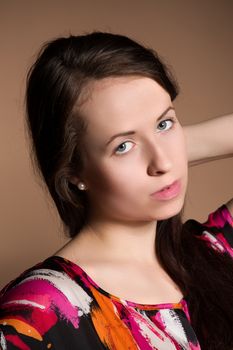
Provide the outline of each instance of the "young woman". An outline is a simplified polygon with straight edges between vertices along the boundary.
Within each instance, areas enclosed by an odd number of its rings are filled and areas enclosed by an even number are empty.
[[[232,199],[210,214],[207,221],[202,224],[194,220],[182,221],[182,211],[187,187],[188,165],[233,155],[232,135],[233,119],[231,115],[187,127],[181,127],[172,102],[179,92],[173,77],[154,51],[124,36],[108,33],[94,32],[87,35],[57,39],[45,45],[29,73],[26,98],[28,122],[37,164],[71,240],[63,248],[47,259],[26,271],[4,288],[1,293],[0,343],[3,350],[10,349],[144,349],[233,349],[233,314],[231,307],[233,300],[233,217]]]

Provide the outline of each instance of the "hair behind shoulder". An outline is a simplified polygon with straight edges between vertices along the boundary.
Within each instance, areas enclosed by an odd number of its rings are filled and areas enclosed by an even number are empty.
[[[82,155],[82,137],[85,133],[86,125],[79,112],[79,108],[88,96],[88,86],[93,81],[109,77],[137,75],[152,78],[168,92],[173,101],[179,91],[176,82],[168,68],[163,64],[156,52],[123,35],[95,31],[85,35],[64,37],[56,39],[45,44],[42,48],[35,63],[31,68],[28,74],[26,96],[27,122],[31,138],[36,162],[43,178],[54,201],[60,216],[71,237],[77,235],[85,223],[88,212],[87,200],[84,191],[79,191],[75,185],[70,181],[73,176],[81,171],[83,166]]]

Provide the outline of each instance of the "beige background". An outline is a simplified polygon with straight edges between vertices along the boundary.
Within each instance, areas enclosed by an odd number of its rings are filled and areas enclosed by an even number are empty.
[[[0,48],[1,54],[0,77],[0,143],[1,165],[0,198],[0,224],[1,230],[0,253],[0,288],[24,269],[50,255],[65,241],[56,212],[33,173],[28,156],[28,146],[25,135],[23,102],[24,94],[25,74],[41,44],[45,41],[60,35],[79,34],[95,30],[104,30],[125,34],[155,48],[173,68],[181,86],[181,93],[176,103],[177,112],[182,123],[186,124],[212,118],[233,111],[233,101],[232,97],[233,75],[232,71],[233,53],[232,37],[233,33],[233,1],[221,0],[112,0],[39,0],[0,0]],[[202,220],[206,219],[208,213],[232,197],[232,177],[233,163],[232,159],[226,159],[190,168],[188,194],[185,210],[185,219],[192,217]]]

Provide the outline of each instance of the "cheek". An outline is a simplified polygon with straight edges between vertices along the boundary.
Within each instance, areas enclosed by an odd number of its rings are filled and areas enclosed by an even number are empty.
[[[135,169],[139,162],[129,162],[128,159],[122,157],[121,159],[113,160],[113,162],[108,162],[108,164],[103,163],[93,166],[88,172],[88,184],[90,189],[92,193],[94,192],[99,195],[107,197],[109,195],[116,195],[121,197],[132,191],[132,189],[140,185],[138,176],[134,176],[138,173],[139,169]]]
[[[88,186],[91,191],[91,192],[95,192],[108,193],[111,188],[112,191],[112,188],[117,181],[120,175],[117,175],[118,173],[116,169],[110,169],[112,168],[99,163],[95,164],[93,161],[91,162],[92,166],[89,166],[86,172],[86,181]]]
[[[176,155],[176,159],[177,157],[179,161],[183,163],[187,162],[187,150],[185,146],[184,142],[180,141],[177,145],[176,150],[176,154],[177,152],[178,158]]]
[[[178,169],[179,173],[179,175],[183,176],[183,178],[185,189],[187,188],[188,176],[188,157],[186,144],[184,138],[180,138],[179,143],[177,143],[176,152],[176,162],[175,160],[176,169]]]
[[[186,164],[188,159],[187,158],[187,149],[185,141],[184,133],[182,128],[180,128],[178,133],[172,143],[173,145],[172,150],[173,154],[173,158],[175,159],[177,163],[182,164]]]

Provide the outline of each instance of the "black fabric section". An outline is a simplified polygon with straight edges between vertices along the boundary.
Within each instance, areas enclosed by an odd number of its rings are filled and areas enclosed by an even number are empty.
[[[44,344],[52,343],[51,349],[68,350],[95,350],[109,350],[109,348],[102,344],[91,320],[88,316],[81,316],[79,326],[77,330],[70,324],[60,319],[59,322],[47,332],[44,338]],[[46,346],[46,350],[48,349]]]
[[[233,229],[228,222],[227,222],[224,226],[222,230],[222,232],[226,240],[227,240],[231,247],[233,247]],[[220,229],[219,230],[220,232]]]
[[[186,230],[195,235],[200,236],[202,235],[203,229],[203,225],[197,221],[193,219],[190,219],[186,221],[183,225],[185,230]]]
[[[232,248],[233,246],[233,229],[231,225],[227,222],[226,221],[223,227],[209,227],[205,225],[200,223],[197,221],[193,219],[190,219],[184,223],[184,227],[190,232],[198,236],[201,236],[203,231],[205,230],[211,233],[215,236],[220,233],[224,236],[226,240],[230,245]]]
[[[175,311],[179,318],[187,336],[187,339],[197,346],[198,344],[197,336],[196,335],[187,318],[183,310],[179,309],[175,309],[174,311]]]

